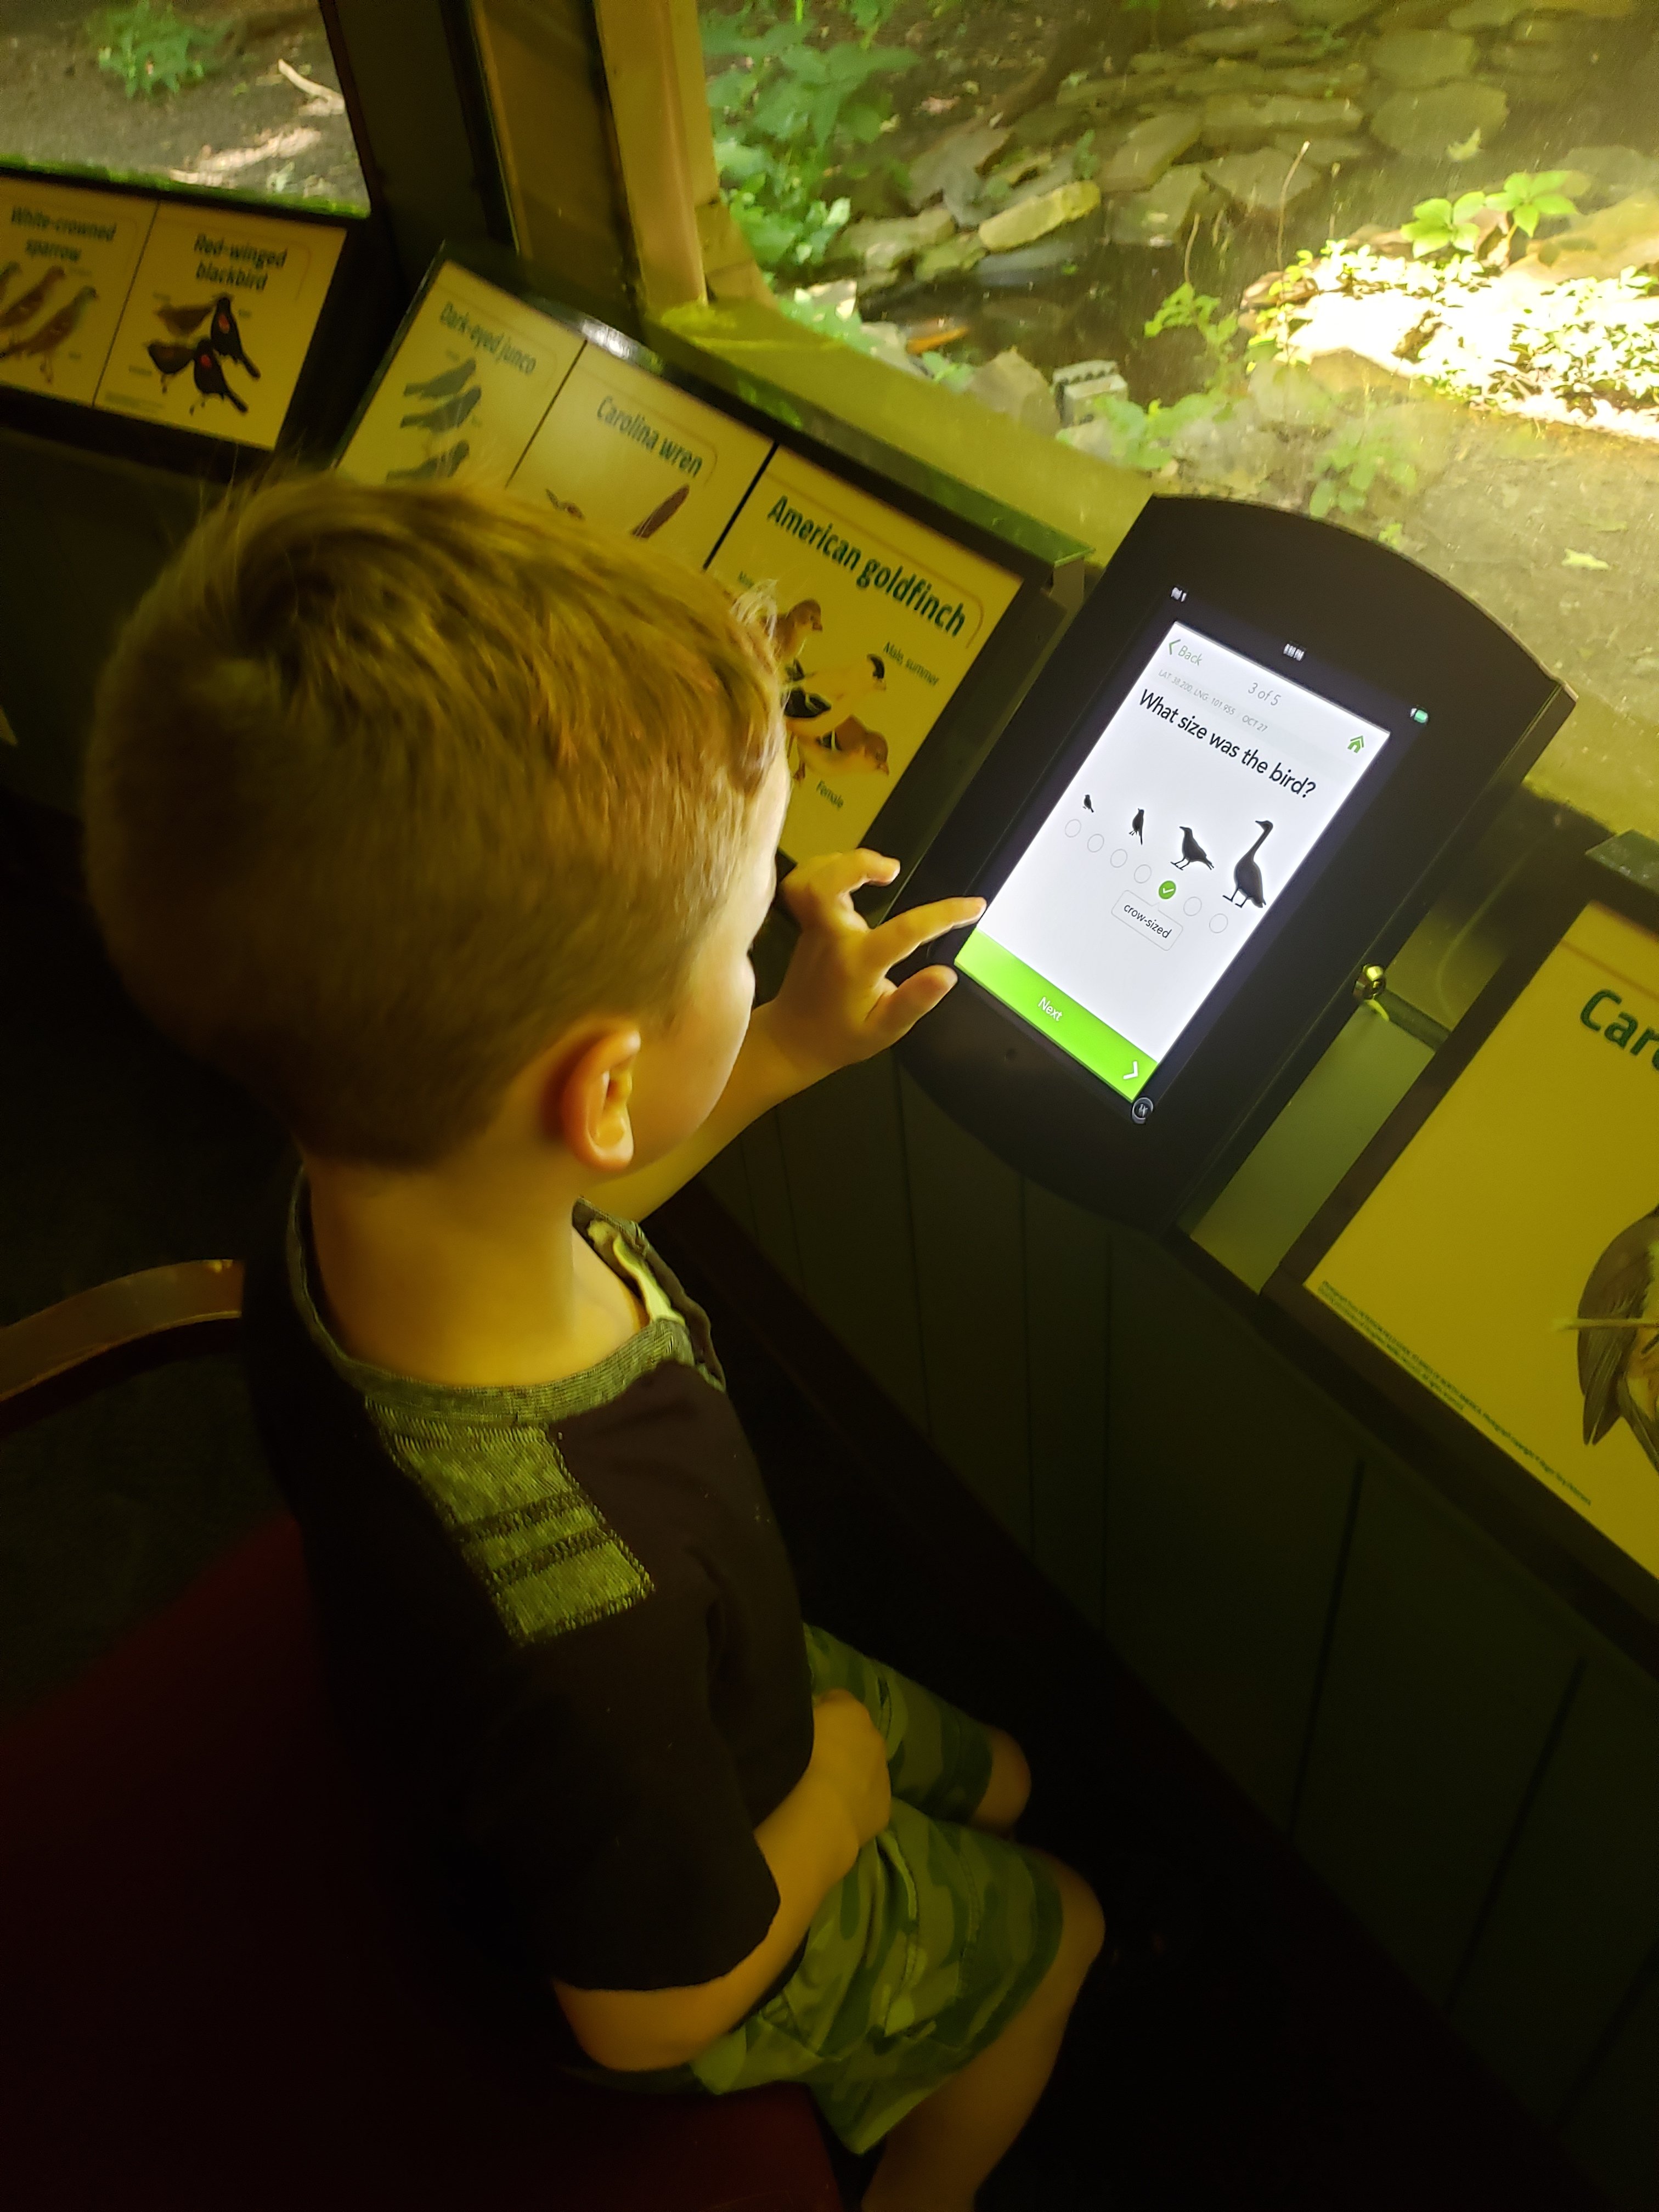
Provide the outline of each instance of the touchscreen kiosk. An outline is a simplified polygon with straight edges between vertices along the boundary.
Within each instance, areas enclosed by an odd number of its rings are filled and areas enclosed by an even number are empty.
[[[1350,1012],[1354,974],[1392,951],[1427,902],[1437,866],[1484,816],[1482,803],[1525,769],[1568,712],[1571,696],[1479,609],[1402,557],[1331,526],[1243,505],[1158,501],[1137,522],[1033,695],[929,856],[915,895],[975,890],[989,901],[978,925],[945,942],[961,985],[906,1048],[912,1070],[947,1109],[1037,1180],[1121,1218],[1160,1224],[1212,1184]]]

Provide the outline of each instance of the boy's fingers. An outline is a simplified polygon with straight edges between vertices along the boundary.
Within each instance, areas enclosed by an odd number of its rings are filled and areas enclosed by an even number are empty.
[[[871,934],[870,953],[884,972],[934,937],[978,919],[984,913],[987,902],[980,897],[964,896],[938,901],[909,909],[890,918]]]
[[[868,1027],[879,1036],[882,1048],[896,1042],[951,992],[957,980],[954,970],[936,965],[919,972],[889,994],[872,1013]]]
[[[887,883],[897,873],[898,861],[865,848],[847,853],[830,854],[800,865],[784,878],[781,888],[793,913],[800,920],[803,906],[815,908],[822,915],[867,882]],[[854,916],[861,928],[862,918]]]

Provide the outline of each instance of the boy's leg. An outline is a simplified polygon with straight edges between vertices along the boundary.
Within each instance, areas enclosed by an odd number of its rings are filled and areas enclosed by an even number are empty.
[[[1043,1981],[997,2040],[909,2112],[889,2134],[876,2174],[863,2199],[863,2212],[973,2212],[975,2191],[1014,2141],[1034,2108],[1056,2062],[1069,2016],[1087,1972],[1103,1944],[1104,1923],[1099,1905],[1082,1877],[1050,1858],[1048,1864],[1061,1896],[1063,1917],[1059,1948]]]

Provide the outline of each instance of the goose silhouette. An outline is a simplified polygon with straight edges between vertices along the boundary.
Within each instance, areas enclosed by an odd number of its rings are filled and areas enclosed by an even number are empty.
[[[1259,836],[1236,864],[1234,871],[1234,890],[1226,895],[1227,902],[1237,905],[1253,905],[1258,908],[1266,908],[1261,872],[1255,856],[1273,827],[1272,823],[1258,817]]]
[[[1190,826],[1182,824],[1182,859],[1171,865],[1179,869],[1183,869],[1192,864],[1197,863],[1212,870],[1213,865],[1209,857],[1195,838]]]

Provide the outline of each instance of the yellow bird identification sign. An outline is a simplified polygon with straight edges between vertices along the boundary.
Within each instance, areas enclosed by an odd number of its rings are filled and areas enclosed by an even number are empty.
[[[1626,918],[1594,904],[1582,911],[1306,1279],[1306,1289],[1650,1572],[1659,1569],[1659,940]]]

